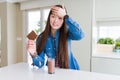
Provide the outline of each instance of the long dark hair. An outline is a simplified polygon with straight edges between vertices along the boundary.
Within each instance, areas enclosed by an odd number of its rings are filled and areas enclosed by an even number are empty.
[[[58,48],[58,56],[57,54],[58,58],[58,63],[60,66],[60,68],[69,68],[69,64],[68,49],[68,29],[66,24],[65,23],[65,18],[61,28],[60,29],[59,39]],[[37,43],[36,50],[37,48],[37,53],[38,55],[41,54],[42,50],[45,48],[46,42],[48,38],[51,33],[50,17],[51,13],[52,15],[52,10],[50,10],[50,12],[48,16],[47,23],[44,31],[40,34],[42,38],[41,39],[39,43],[38,45]],[[54,6],[62,8],[62,5],[56,5]]]

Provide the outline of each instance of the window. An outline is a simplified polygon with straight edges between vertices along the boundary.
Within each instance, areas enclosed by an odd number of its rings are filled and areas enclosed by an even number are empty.
[[[37,31],[42,32],[45,28],[46,23],[49,12],[50,9],[49,8],[37,10],[28,11],[28,33],[33,30],[35,30],[37,32],[39,32]],[[38,34],[39,34],[40,33],[38,33]]]
[[[120,38],[120,20],[116,20],[112,21],[113,20],[109,21],[98,21],[96,22],[96,26],[93,27],[93,31],[92,34],[93,32],[92,37],[92,42],[93,40],[92,45],[92,50],[94,54],[96,51],[97,44],[96,44],[98,40],[98,39],[103,38],[108,38],[106,37],[112,38],[115,42],[116,39]]]
[[[36,29],[40,28],[39,24],[40,20],[40,16],[41,18],[40,14],[40,10],[35,10],[37,11],[28,11],[28,32],[29,32]]]
[[[114,39],[115,40],[119,37],[120,37],[119,33],[120,35],[120,21],[102,21],[100,22],[99,20],[98,25],[98,38],[102,38],[109,37]]]
[[[120,26],[100,26],[99,31],[99,35],[100,39],[102,37],[110,37],[114,39],[114,40],[118,38],[119,36],[120,38]]]
[[[45,8],[43,9],[44,8],[36,10],[31,10],[27,12],[28,18],[27,19],[28,23],[27,21],[28,25],[27,23],[28,27],[27,30],[28,28],[27,33],[28,33],[32,31],[33,30],[38,34],[40,34],[45,28],[46,23],[50,9],[51,8]],[[32,62],[31,56],[30,56],[28,52],[28,63],[31,64]]]

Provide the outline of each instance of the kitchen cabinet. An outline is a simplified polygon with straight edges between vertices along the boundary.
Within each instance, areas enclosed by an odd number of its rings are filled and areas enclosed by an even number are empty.
[[[120,54],[110,53],[111,54],[107,53],[105,54],[98,54],[92,55],[91,64],[91,71],[94,72],[98,72],[102,73],[113,74],[120,75]]]

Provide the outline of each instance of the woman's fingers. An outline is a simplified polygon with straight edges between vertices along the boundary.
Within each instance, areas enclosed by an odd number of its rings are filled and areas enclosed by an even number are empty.
[[[34,45],[35,44],[34,40],[28,40],[28,46],[29,44]]]
[[[27,47],[27,51],[31,54],[33,55],[36,51],[36,45],[34,41],[35,40],[28,40],[27,46],[25,47]]]
[[[54,14],[60,17],[64,17],[66,14],[66,12],[64,8],[64,5],[62,5],[62,8],[58,7],[55,6],[51,8],[53,14]]]
[[[65,9],[64,4],[62,4],[62,8]]]

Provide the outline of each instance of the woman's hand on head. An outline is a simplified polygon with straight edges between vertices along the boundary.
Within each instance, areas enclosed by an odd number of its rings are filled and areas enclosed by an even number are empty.
[[[65,14],[66,16],[66,11],[64,7],[64,5],[62,5],[62,8],[55,6],[52,7],[51,10],[52,8],[52,13],[62,18],[64,18]]]
[[[28,40],[26,48],[28,52],[29,52],[32,57],[36,56],[37,55],[36,52],[36,45],[34,41],[35,40]]]

